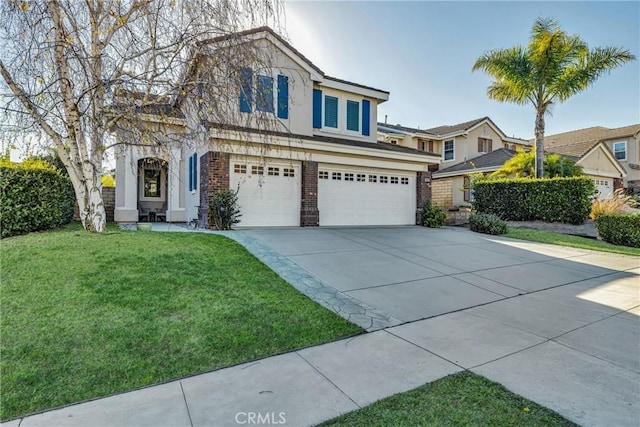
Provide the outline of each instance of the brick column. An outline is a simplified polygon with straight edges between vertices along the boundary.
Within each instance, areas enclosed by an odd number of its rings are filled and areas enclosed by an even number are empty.
[[[422,225],[422,212],[424,207],[431,199],[431,177],[432,173],[429,171],[418,171],[416,175],[416,225]]]
[[[623,188],[623,182],[622,178],[614,178],[613,181],[613,187],[614,191],[618,189]]]
[[[208,152],[200,157],[200,197],[199,220],[201,226],[209,228],[208,220],[209,202],[211,195],[218,191],[229,189],[230,181],[229,170],[230,172],[230,154],[219,152]]]
[[[301,184],[301,201],[300,226],[304,227],[311,226],[319,226],[318,193],[318,163],[311,161],[302,161]]]

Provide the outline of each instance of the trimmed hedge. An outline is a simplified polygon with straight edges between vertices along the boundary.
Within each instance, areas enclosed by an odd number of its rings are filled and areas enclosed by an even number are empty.
[[[74,212],[75,200],[75,193],[70,179],[62,175],[56,170],[37,168],[31,168],[18,165],[10,166],[5,164],[0,167],[0,236],[3,238],[35,231],[55,228],[72,221]]]
[[[573,177],[569,178],[535,179],[525,178],[488,180],[478,180],[473,183],[474,197],[473,205],[477,213],[494,214],[505,220],[541,220],[547,222],[560,222],[574,224],[582,224],[588,216],[591,206],[591,200],[595,190],[592,180],[586,177]]]
[[[632,247],[640,247],[640,214],[626,214],[624,215],[599,215],[595,220],[596,228],[601,239],[611,244]]]

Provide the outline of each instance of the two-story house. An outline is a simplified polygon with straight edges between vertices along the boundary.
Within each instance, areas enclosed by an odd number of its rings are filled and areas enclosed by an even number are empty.
[[[462,123],[426,129],[412,128],[378,122],[378,140],[435,154],[440,158],[440,163],[429,168],[433,171],[432,192],[432,200],[447,209],[468,204],[470,200],[469,183],[469,175],[480,172],[489,173],[498,169],[519,150],[531,150],[530,141],[507,136],[488,116]]]
[[[209,201],[214,192],[226,189],[237,190],[242,226],[392,225],[415,224],[418,210],[425,202],[429,192],[428,167],[440,162],[440,155],[405,146],[377,142],[376,131],[378,105],[388,99],[389,92],[328,76],[270,28],[263,27],[199,43],[185,75],[183,89],[165,103],[140,109],[139,114],[167,140],[161,151],[135,144],[130,133],[118,130],[115,137],[122,142],[116,153],[116,197],[115,220],[121,222],[161,219],[171,222],[206,221]]]
[[[579,165],[583,166],[584,173],[592,178],[600,195],[604,197],[612,193],[614,189],[623,187],[640,194],[640,124],[636,124],[612,129],[600,126],[587,128],[563,133],[545,136],[544,145],[546,151],[574,157]]]

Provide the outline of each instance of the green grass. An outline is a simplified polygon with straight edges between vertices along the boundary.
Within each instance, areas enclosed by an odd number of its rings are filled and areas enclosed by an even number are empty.
[[[74,224],[59,231],[31,234],[2,240],[0,311],[2,316],[0,343],[2,379],[0,418],[4,420],[44,409],[136,388],[332,340],[360,332],[358,328],[303,296],[236,243],[221,236],[186,233],[153,233],[121,231],[112,226],[107,234],[90,234]]]
[[[413,390],[381,400],[361,409],[325,422],[320,426],[348,426],[352,427],[391,426],[519,426],[572,426],[576,425],[554,412],[509,391],[501,385],[469,372],[462,372],[425,385]]]
[[[599,240],[582,237],[563,234],[550,231],[521,228],[508,227],[507,233],[504,236],[518,239],[551,244],[591,250],[629,255],[640,256],[640,248],[635,248],[615,245]]]

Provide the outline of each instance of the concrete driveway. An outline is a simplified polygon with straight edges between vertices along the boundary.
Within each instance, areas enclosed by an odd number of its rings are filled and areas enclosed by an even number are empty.
[[[478,234],[460,228],[428,229],[420,227],[384,227],[380,228],[258,229],[244,232],[276,251],[352,301],[389,315],[390,326],[383,331],[431,353],[460,368],[469,369],[504,385],[511,390],[548,407],[582,425],[638,425],[640,415],[640,258],[546,245]],[[367,359],[357,357],[350,366],[347,355],[333,361],[342,373],[334,381],[341,381],[346,372],[357,371]]]
[[[482,375],[585,426],[637,426],[640,419],[640,258],[585,251],[480,235],[458,228],[435,230],[418,227],[391,227],[387,228],[299,229],[259,229],[222,233],[238,241],[289,282],[322,305],[374,332],[125,393],[74,405],[3,423],[1,427],[67,426],[223,426],[247,424],[247,414],[282,415],[290,426],[312,425],[465,369]],[[168,224],[157,231],[191,231],[184,227]]]

